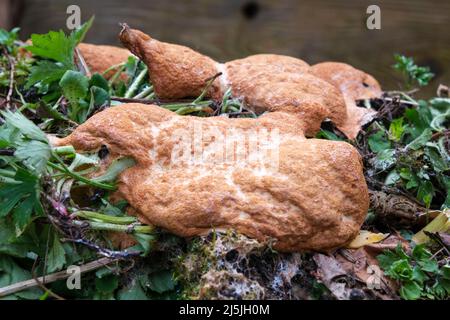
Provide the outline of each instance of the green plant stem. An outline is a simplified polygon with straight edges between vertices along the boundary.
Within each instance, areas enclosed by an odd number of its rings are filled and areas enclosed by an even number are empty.
[[[221,76],[221,73],[218,73],[210,79],[208,81],[205,87],[201,93],[193,102],[193,104],[196,104],[202,100],[204,100],[203,99],[211,86],[212,86],[213,82],[220,76]]]
[[[191,102],[185,103],[167,104],[161,104],[160,106],[167,109],[172,111],[176,111],[181,108],[191,107],[208,106],[213,102],[209,100],[205,101],[203,101],[196,103],[195,104]]]
[[[64,167],[60,166],[49,161],[46,163],[51,167],[57,170],[65,173],[69,176],[79,181],[91,186],[113,191],[116,190],[116,187],[112,185],[93,181],[78,174],[74,172],[69,170],[64,164]]]
[[[148,68],[145,66],[144,68],[138,75],[134,80],[126,92],[124,96],[126,98],[130,98],[134,95],[138,88],[145,78],[146,74],[147,76]]]
[[[153,94],[153,86],[151,86],[147,88],[140,93],[133,97],[135,99],[142,99],[151,94],[152,92]]]
[[[121,64],[117,64],[112,66],[108,68],[103,72],[102,71],[102,76],[104,76],[111,71],[117,69],[125,67],[125,63],[119,63]]]
[[[127,216],[121,217],[123,216],[113,216],[100,213],[91,211],[80,210],[73,213],[75,214],[73,215],[87,219],[91,219],[98,220],[101,222],[116,224],[123,225],[128,225],[139,221],[135,217]]]
[[[136,233],[150,234],[154,232],[154,227],[150,226],[142,226],[124,225],[120,225],[108,223],[89,221],[79,221],[75,220],[71,222],[77,226],[83,226],[87,224],[91,229],[103,231],[127,232]]]
[[[123,65],[117,65],[120,66],[120,67],[112,77],[110,78],[109,83],[110,86],[116,82],[116,81],[125,69],[126,68],[125,64],[121,64]]]
[[[67,146],[62,146],[53,148],[53,150],[56,154],[61,155],[74,155],[76,152],[73,146],[69,145]]]
[[[195,112],[203,111],[206,108],[203,106],[186,106],[188,107],[183,107],[177,110],[176,109],[176,113],[180,115],[184,115],[189,114]]]

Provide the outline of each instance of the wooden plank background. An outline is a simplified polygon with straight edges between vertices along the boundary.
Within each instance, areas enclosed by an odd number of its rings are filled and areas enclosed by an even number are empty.
[[[283,54],[299,57],[311,63],[327,60],[333,60],[347,62],[372,74],[380,81],[385,89],[397,89],[400,82],[391,69],[394,53],[402,53],[414,57],[419,64],[429,65],[437,75],[427,93],[434,91],[439,83],[450,84],[450,1],[434,0],[391,0],[387,1],[359,0],[338,1],[334,0],[283,0],[279,1],[259,0],[188,1],[184,0],[136,0],[132,1],[116,0],[105,1],[99,0],[14,0],[15,7],[23,3],[19,13],[11,23],[22,27],[22,37],[26,38],[33,32],[46,32],[50,29],[65,27],[66,9],[69,4],[77,4],[81,7],[83,20],[87,20],[91,15],[96,15],[95,25],[88,35],[87,42],[117,44],[118,22],[126,22],[133,27],[139,28],[160,40],[188,45],[218,60],[223,61],[263,52]],[[365,26],[367,6],[377,3],[381,8],[382,30],[367,30]]]

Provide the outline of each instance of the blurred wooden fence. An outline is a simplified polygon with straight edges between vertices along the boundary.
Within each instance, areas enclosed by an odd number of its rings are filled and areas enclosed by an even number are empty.
[[[399,82],[395,77],[391,68],[394,53],[402,53],[414,57],[419,64],[430,65],[437,76],[428,90],[433,92],[439,83],[450,84],[450,1],[432,0],[391,0],[387,1],[357,0],[338,1],[334,0],[283,0],[279,1],[257,0],[188,1],[184,0],[136,0],[132,1],[116,0],[103,1],[99,0],[0,0],[0,25],[6,26],[19,25],[22,29],[22,37],[26,38],[33,32],[46,32],[50,29],[58,29],[65,26],[67,5],[76,4],[81,7],[83,21],[95,14],[96,18],[95,25],[88,35],[87,42],[117,44],[118,22],[125,22],[150,34],[160,40],[188,45],[219,60],[229,60],[252,54],[266,52],[284,54],[299,57],[311,63],[327,60],[343,61],[370,72],[382,82],[384,88],[397,89]],[[371,4],[378,4],[381,8],[382,30],[368,30],[365,25],[367,16],[366,9]],[[11,4],[7,10],[5,3]]]

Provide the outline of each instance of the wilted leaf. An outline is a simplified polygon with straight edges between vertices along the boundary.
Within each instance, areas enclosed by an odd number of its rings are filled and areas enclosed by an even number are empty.
[[[366,230],[361,230],[356,238],[352,240],[352,242],[347,245],[347,248],[356,249],[365,246],[365,245],[379,242],[385,239],[389,234],[378,233],[374,233]]]

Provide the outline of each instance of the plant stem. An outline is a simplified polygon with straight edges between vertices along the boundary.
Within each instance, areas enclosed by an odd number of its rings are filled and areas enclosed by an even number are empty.
[[[208,101],[203,101],[195,103],[195,104],[191,102],[185,103],[166,104],[161,104],[160,106],[164,108],[172,111],[176,111],[181,108],[191,107],[208,106],[213,102],[210,100],[206,100]]]
[[[37,280],[45,284],[68,278],[72,274],[66,270],[54,273],[42,276],[36,279],[32,279],[19,282],[0,288],[0,297],[4,297],[24,290],[32,288],[38,285]],[[80,272],[83,273],[91,271],[100,268],[117,261],[109,258],[102,258],[97,260],[96,260],[80,266]]]
[[[87,219],[92,219],[99,220],[103,222],[124,225],[128,225],[134,223],[139,221],[134,217],[128,216],[121,217],[123,216],[112,216],[96,212],[90,211],[81,210],[73,213],[73,215]]]
[[[69,170],[67,167],[63,167],[48,161],[47,164],[51,167],[57,170],[65,173],[69,176],[79,181],[91,186],[113,191],[116,190],[116,187],[112,185],[93,181],[78,174],[74,172]]]
[[[59,155],[72,155],[76,153],[76,152],[73,146],[69,145],[67,146],[62,146],[53,148],[53,151]]]
[[[124,96],[126,98],[131,98],[135,93],[139,86],[143,81],[148,72],[148,68],[145,66],[144,68],[138,75],[134,80],[131,85],[126,92]]]
[[[120,69],[124,67],[125,67],[125,63],[119,63],[121,64],[117,64],[112,66],[108,68],[103,72],[102,71],[102,76],[104,76],[111,71],[116,69]]]
[[[144,90],[140,93],[133,97],[135,99],[141,99],[145,98],[145,97],[153,92],[153,86],[150,86]]]
[[[110,86],[112,86],[112,83],[113,85],[125,69],[126,67],[124,63],[123,65],[121,65],[114,75],[110,78],[109,83]]]
[[[71,222],[77,226],[84,226],[87,224],[91,229],[103,231],[127,232],[138,233],[151,234],[154,230],[154,226],[146,226],[120,225],[109,223],[98,222],[92,221],[79,221],[75,220]]]

